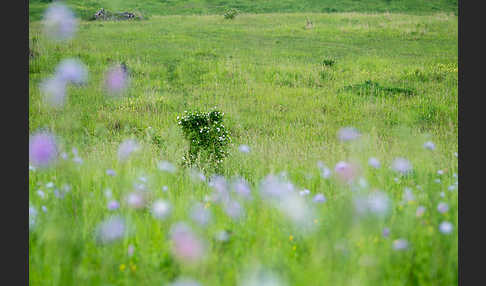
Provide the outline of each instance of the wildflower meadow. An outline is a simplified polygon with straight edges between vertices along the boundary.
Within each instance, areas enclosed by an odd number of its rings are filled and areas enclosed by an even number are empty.
[[[333,285],[458,285],[458,32],[457,1],[442,0],[420,1],[330,1],[275,1],[131,1],[38,1],[29,2],[29,285],[156,285],[189,286],[231,285],[248,286]],[[97,17],[102,11],[111,15],[131,15],[126,19]]]

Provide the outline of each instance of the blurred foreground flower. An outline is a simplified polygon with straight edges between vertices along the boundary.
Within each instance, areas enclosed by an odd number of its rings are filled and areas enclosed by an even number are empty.
[[[56,77],[52,77],[43,81],[40,85],[40,89],[43,99],[44,103],[48,105],[53,108],[59,108],[63,106],[65,102],[67,82],[63,80]]]
[[[172,251],[175,257],[179,260],[190,263],[199,261],[203,258],[205,249],[203,242],[196,236],[188,225],[182,222],[179,222],[171,227],[170,234],[173,245]]]
[[[118,65],[110,68],[107,72],[105,76],[105,86],[109,94],[114,95],[118,95],[122,94],[124,90],[128,87],[129,83],[129,79],[127,71],[124,65]]]
[[[441,233],[446,234],[447,234],[451,233],[453,229],[453,225],[449,222],[445,221],[439,225],[439,229]]]
[[[104,244],[113,242],[123,237],[126,233],[126,227],[125,222],[122,218],[117,216],[113,216],[105,220],[98,225],[97,232],[97,237],[100,242]]]
[[[354,140],[358,139],[361,135],[357,129],[353,127],[343,127],[345,128],[341,128],[338,132],[338,136],[339,140],[345,142]]]
[[[171,209],[171,205],[167,202],[164,200],[159,199],[153,203],[151,211],[153,216],[156,218],[161,220],[166,218],[166,217],[170,215]]]
[[[69,83],[78,84],[83,84],[87,82],[88,72],[86,66],[79,60],[69,58],[71,59],[66,59],[62,60],[56,68],[55,78]]]
[[[404,158],[398,157],[394,159],[391,166],[393,170],[402,174],[405,175],[411,172],[412,170],[412,165],[409,160],[408,160]]]
[[[69,39],[73,37],[76,31],[78,22],[74,14],[71,9],[64,5],[56,2],[49,5],[44,14],[43,21],[44,31],[51,39],[60,41]]]
[[[41,131],[36,133],[30,137],[29,142],[29,160],[34,167],[46,167],[50,165],[56,161],[58,153],[58,149],[57,145],[56,140],[53,134],[46,132]]]
[[[127,139],[120,144],[118,150],[118,159],[122,161],[127,159],[132,153],[137,151],[140,149],[140,145],[138,144],[136,140],[132,139]]]
[[[394,241],[393,242],[393,249],[396,250],[400,251],[403,250],[407,250],[409,246],[408,241],[404,239],[398,239]]]
[[[197,281],[190,278],[182,277],[180,278],[179,278],[173,282],[168,285],[171,286],[200,286],[201,284],[197,282]]]

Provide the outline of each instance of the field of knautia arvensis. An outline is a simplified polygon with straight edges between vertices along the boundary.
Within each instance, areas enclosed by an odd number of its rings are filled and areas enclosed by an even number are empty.
[[[457,16],[442,13],[426,15],[341,13],[239,14],[230,21],[221,16],[153,16],[143,21],[85,21],[76,17],[67,6],[52,4],[45,13],[44,20],[30,22],[29,99],[29,285],[456,285],[458,281],[457,74]],[[208,112],[215,108],[223,113],[223,123],[232,136],[227,155],[216,174],[203,166],[187,168],[181,164],[189,146],[178,123],[186,111]]]

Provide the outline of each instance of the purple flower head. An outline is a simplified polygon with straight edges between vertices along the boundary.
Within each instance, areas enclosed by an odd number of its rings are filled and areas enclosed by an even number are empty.
[[[180,222],[171,227],[170,234],[173,245],[172,252],[177,259],[183,262],[192,263],[200,261],[204,257],[205,248],[203,242],[195,235],[190,227],[186,223]]]
[[[118,150],[118,159],[122,161],[127,159],[132,153],[137,151],[140,149],[140,145],[133,139],[127,139],[120,144]]]
[[[447,203],[441,202],[439,203],[437,208],[440,213],[444,213],[448,211],[449,209],[449,207]]]
[[[159,199],[153,203],[151,210],[153,216],[158,219],[161,220],[165,219],[166,218],[170,215],[172,209],[170,204],[164,200]]]
[[[453,227],[452,223],[445,221],[439,225],[439,229],[441,233],[446,234],[450,234],[452,232],[453,228]]]
[[[238,219],[243,215],[244,211],[243,207],[236,201],[232,200],[229,200],[224,203],[224,209],[225,213],[233,219]]]
[[[145,207],[146,202],[145,198],[142,193],[138,192],[132,192],[126,196],[126,200],[127,204],[130,208],[137,209],[141,209]]]
[[[260,191],[265,198],[270,199],[279,199],[289,194],[293,193],[295,188],[293,184],[280,177],[270,174],[265,177],[260,184]]]
[[[211,220],[212,218],[211,211],[203,206],[204,205],[200,203],[196,203],[192,208],[190,214],[191,219],[195,222],[202,226],[206,226]]]
[[[432,141],[428,141],[424,143],[423,147],[426,149],[431,150],[435,150],[435,145]]]
[[[115,200],[111,200],[113,201],[108,202],[107,208],[112,211],[115,210],[117,210],[120,206],[119,202]]]
[[[404,158],[398,157],[394,159],[391,166],[393,170],[402,174],[405,175],[411,172],[412,170],[412,165],[409,160],[408,160]]]
[[[245,153],[249,153],[250,151],[250,147],[247,145],[240,145],[238,149],[239,149],[240,152]]]
[[[318,203],[322,203],[326,202],[326,199],[324,195],[322,194],[316,194],[313,199],[314,202]]]
[[[120,65],[113,67],[108,70],[105,76],[105,86],[109,93],[114,94],[121,94],[127,87],[129,83],[129,79],[128,74],[124,68]]]
[[[107,175],[110,176],[115,176],[116,174],[116,172],[112,169],[107,169],[106,172]]]
[[[29,230],[33,229],[35,225],[37,217],[38,212],[34,206],[29,206]]]
[[[344,182],[350,182],[354,180],[357,177],[358,173],[358,167],[353,164],[342,161],[341,161],[336,164],[335,169],[334,171],[338,179]]]
[[[54,135],[48,132],[38,132],[30,137],[29,142],[29,160],[33,166],[38,167],[46,167],[50,165],[56,161],[58,153],[58,149],[56,141]]]
[[[370,159],[369,157],[368,163],[370,166],[376,169],[380,168],[381,165],[378,159],[373,157],[371,157]]]
[[[361,135],[357,129],[353,127],[343,127],[345,128],[341,128],[338,132],[338,139],[341,141],[346,142],[358,139]]]
[[[75,59],[63,59],[57,67],[55,77],[60,80],[80,85],[85,83],[87,81],[88,73],[86,66],[79,60]]]
[[[77,20],[73,12],[66,6],[57,2],[56,2],[49,5],[45,12],[43,20],[45,34],[46,33],[51,39],[60,41],[69,39],[73,37],[76,31],[77,27]]]
[[[419,217],[423,216],[424,212],[425,214],[426,208],[423,206],[418,206],[416,212],[416,216]]]
[[[389,236],[390,232],[390,229],[387,227],[385,227],[382,232],[383,237],[385,237],[385,238]]]
[[[393,249],[398,251],[407,250],[409,246],[408,241],[404,239],[398,239],[394,241],[393,242]]]
[[[126,233],[126,226],[125,222],[122,218],[117,216],[113,216],[100,223],[98,226],[97,231],[98,240],[104,244],[113,242],[123,237]]]
[[[251,190],[246,180],[240,178],[233,181],[233,188],[236,194],[241,197],[247,199],[251,198]]]
[[[56,77],[52,77],[43,81],[40,85],[40,90],[43,97],[43,101],[48,105],[53,108],[60,108],[64,105],[65,101],[66,93],[66,81],[63,80]]]

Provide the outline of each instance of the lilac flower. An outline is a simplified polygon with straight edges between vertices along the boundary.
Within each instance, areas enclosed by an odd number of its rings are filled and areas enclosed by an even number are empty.
[[[127,159],[132,153],[137,151],[140,149],[140,145],[138,144],[136,140],[132,139],[127,139],[120,144],[118,150],[118,159],[122,161]]]
[[[177,169],[176,168],[173,164],[167,161],[160,161],[162,162],[158,162],[157,166],[159,170],[164,171],[169,173],[173,173],[176,172]]]
[[[69,155],[65,152],[62,152],[60,155],[60,156],[63,160],[67,160],[68,156]]]
[[[167,192],[168,190],[168,186],[165,186],[165,184],[162,188],[163,193],[164,192]]]
[[[353,127],[344,127],[339,130],[338,135],[339,140],[343,141],[344,142],[350,141],[358,139],[361,135],[358,131],[358,130]]]
[[[238,149],[239,149],[240,152],[245,153],[249,153],[250,151],[250,147],[247,145],[240,145]]]
[[[45,213],[47,213],[47,207],[43,205],[44,206],[41,206],[42,211]]]
[[[171,212],[171,205],[167,202],[163,200],[159,199],[153,203],[151,210],[153,216],[158,219],[161,220],[162,220],[169,216]]]
[[[440,213],[444,213],[448,211],[449,209],[449,207],[447,203],[441,202],[439,203],[437,208]]]
[[[306,189],[305,189],[299,192],[300,197],[301,196],[306,196],[310,194],[310,190]]]
[[[354,203],[355,209],[359,215],[373,214],[377,216],[381,217],[385,216],[388,212],[390,208],[390,200],[385,193],[380,191],[377,191],[372,193],[365,196],[360,195],[354,198]]]
[[[345,182],[350,182],[356,177],[358,172],[357,167],[352,164],[342,161],[341,161],[336,164],[334,171],[337,176],[338,179]]]
[[[203,242],[196,236],[188,225],[182,222],[179,222],[171,227],[170,234],[173,245],[172,251],[175,257],[179,260],[185,262],[191,263],[199,261],[204,257],[205,248]]]
[[[132,257],[134,253],[135,249],[135,247],[131,244],[129,245],[128,246],[127,253],[129,257]]]
[[[435,150],[435,145],[432,141],[428,141],[424,143],[423,147],[426,149],[431,150]]]
[[[54,40],[60,41],[69,39],[73,37],[76,31],[77,27],[77,20],[73,12],[66,6],[57,2],[50,4],[46,10],[43,18],[44,30],[47,35]]]
[[[107,169],[106,172],[107,175],[110,176],[115,176],[116,174],[116,172],[112,169]]]
[[[58,153],[58,149],[55,137],[51,133],[47,132],[38,132],[30,137],[29,142],[29,159],[32,164],[37,167],[46,167],[52,164],[56,160]]]
[[[314,202],[318,203],[322,203],[326,202],[326,199],[324,195],[322,194],[316,194],[313,199]]]
[[[278,199],[287,195],[294,192],[294,188],[293,184],[274,175],[270,174],[265,177],[260,184],[260,191],[265,199]]]
[[[141,209],[141,208],[145,207],[145,199],[143,195],[141,193],[137,192],[133,192],[129,194],[128,194],[126,198],[126,201],[129,207],[135,209]]]
[[[233,181],[233,188],[236,194],[241,197],[247,199],[251,198],[251,192],[250,188],[248,184],[244,179],[240,178]]]
[[[423,206],[418,206],[416,212],[416,216],[419,217],[423,216],[423,215],[426,210],[427,209]]]
[[[35,225],[37,217],[37,211],[35,207],[33,206],[29,206],[29,230],[33,229]]]
[[[407,250],[409,245],[408,241],[404,239],[398,239],[394,241],[393,242],[393,249],[399,251],[403,250]]]
[[[325,179],[329,178],[331,174],[331,170],[321,161],[318,161],[317,163],[318,169],[319,167],[321,177]]]
[[[206,226],[211,220],[212,216],[210,210],[205,208],[201,203],[197,203],[192,207],[190,215],[191,219],[197,223],[202,226]]]
[[[412,164],[407,159],[399,157],[396,157],[392,163],[392,166],[391,166],[393,170],[402,174],[405,175],[411,172],[412,170]]]
[[[74,59],[64,59],[59,64],[56,69],[55,78],[68,82],[80,85],[86,82],[88,76],[88,72],[86,67],[80,60]]]
[[[379,160],[378,159],[374,157],[370,157],[368,161],[368,164],[372,167],[377,169],[380,168],[381,165]]]
[[[117,216],[113,216],[105,220],[98,225],[97,232],[98,240],[104,244],[113,242],[123,237],[126,233],[126,226],[125,222],[122,218]]]
[[[389,236],[390,232],[390,229],[387,227],[385,227],[382,232],[383,237],[385,237],[385,238]]]
[[[51,77],[41,82],[39,87],[42,94],[44,103],[54,108],[59,108],[63,106],[65,102],[66,92],[66,81],[63,80],[56,77]]]
[[[191,169],[190,172],[190,176],[193,181],[200,182],[204,182],[206,179],[205,175],[201,172],[195,169]]]
[[[444,173],[444,171],[442,170],[438,170],[437,173],[439,175],[443,175]]]
[[[129,79],[128,74],[124,68],[120,65],[112,67],[108,70],[105,76],[105,86],[110,94],[121,94],[127,87],[129,83]]]
[[[225,213],[233,219],[237,219],[241,217],[243,215],[244,211],[242,207],[238,202],[233,200],[230,200],[224,203],[224,209]]]
[[[449,222],[445,221],[439,225],[439,229],[441,233],[445,234],[449,234],[451,233],[453,229],[453,225]]]
[[[107,208],[112,211],[115,210],[117,210],[120,206],[119,202],[115,200],[111,200],[113,201],[108,202]]]
[[[37,190],[37,195],[42,199],[46,198],[45,197],[45,193],[41,190],[39,190],[41,189]]]

